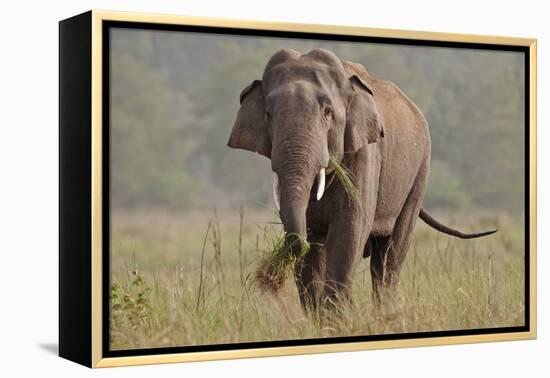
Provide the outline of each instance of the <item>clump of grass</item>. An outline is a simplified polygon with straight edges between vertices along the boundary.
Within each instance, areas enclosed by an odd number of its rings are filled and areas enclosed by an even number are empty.
[[[274,293],[278,292],[284,284],[286,280],[296,264],[309,252],[310,246],[307,240],[300,235],[281,233],[273,238],[271,242],[271,248],[265,250],[260,258],[260,262],[254,276],[256,282],[262,291],[268,291]]]
[[[361,207],[361,200],[359,190],[355,178],[348,168],[342,164],[339,160],[334,157],[330,157],[329,162],[329,167],[334,171],[336,179],[338,180],[343,187],[349,199],[353,202],[355,206]]]

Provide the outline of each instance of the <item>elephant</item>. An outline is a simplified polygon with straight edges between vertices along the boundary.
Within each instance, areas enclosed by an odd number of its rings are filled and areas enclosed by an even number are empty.
[[[327,49],[314,49],[305,54],[293,49],[283,49],[274,53],[266,65],[261,80],[254,80],[240,92],[240,106],[228,142],[229,147],[258,153],[272,160],[274,198],[288,239],[303,238],[309,242],[310,250],[293,269],[302,307],[307,310],[322,308],[350,299],[354,272],[361,257],[369,257],[374,301],[380,303],[382,293],[395,291],[402,265],[410,245],[418,216],[435,230],[460,238],[476,238],[491,234],[498,230],[467,234],[443,225],[428,213],[423,204],[430,170],[431,142],[427,121],[418,107],[394,83],[372,77],[361,64],[343,60]],[[335,173],[328,164],[330,158],[338,160],[352,175],[359,193],[360,206],[356,206],[346,193],[342,183],[334,179]]]

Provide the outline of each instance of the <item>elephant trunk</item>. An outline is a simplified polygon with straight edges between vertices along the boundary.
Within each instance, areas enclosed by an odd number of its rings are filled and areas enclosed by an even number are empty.
[[[306,213],[309,200],[309,195],[311,188],[311,183],[303,181],[301,184],[287,182],[290,180],[283,179],[280,190],[281,200],[281,209],[280,213],[284,228],[287,238],[286,242],[290,252],[294,255],[299,255],[303,249],[303,242],[307,236],[307,230]]]
[[[327,138],[327,133],[319,131],[320,116],[317,101],[311,100],[301,88],[297,88],[287,96],[278,113],[277,118],[273,120],[273,132],[271,161],[274,174],[274,192],[276,203],[280,205],[280,214],[287,237],[287,241],[292,247],[292,252],[296,252],[295,246],[302,248],[303,244],[296,241],[306,241],[307,231],[306,212],[310,200],[321,199],[324,191],[324,169],[328,166],[329,156]],[[312,194],[312,189],[316,185],[317,190]]]
[[[279,167],[278,172],[274,174],[274,195],[276,204],[280,207],[280,214],[287,237],[287,245],[293,255],[298,255],[304,251],[304,242],[307,236],[306,212],[310,200],[319,200],[323,197],[325,182],[325,173],[323,159],[316,157],[324,155],[312,149],[305,152],[304,146],[309,144],[303,144],[298,148],[290,148],[277,151],[285,156],[284,164]],[[312,189],[316,184],[315,193],[312,193]],[[308,145],[313,147],[312,142]]]

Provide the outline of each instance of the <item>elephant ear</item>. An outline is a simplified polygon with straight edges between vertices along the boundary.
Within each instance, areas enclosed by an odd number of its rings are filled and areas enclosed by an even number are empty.
[[[349,101],[346,113],[346,127],[344,143],[346,151],[357,151],[367,144],[373,143],[377,142],[380,137],[384,137],[384,129],[373,97],[373,93],[367,84],[356,75],[352,75],[349,79],[352,85],[353,91]]]
[[[248,150],[252,152],[256,152],[269,158],[271,154],[271,141],[267,129],[265,121],[265,104],[261,80],[256,80],[243,89],[240,95],[240,100],[241,106],[239,110],[227,145],[232,148]]]

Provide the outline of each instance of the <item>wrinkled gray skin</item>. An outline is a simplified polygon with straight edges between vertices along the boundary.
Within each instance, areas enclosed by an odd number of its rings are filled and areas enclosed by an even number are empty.
[[[380,301],[380,293],[396,285],[401,267],[409,246],[416,219],[420,216],[436,229],[461,237],[478,237],[489,233],[466,235],[441,225],[421,208],[429,175],[431,143],[426,120],[414,103],[394,84],[370,76],[362,65],[341,60],[330,51],[319,49],[303,54],[295,50],[285,49],[275,53],[266,65],[262,80],[254,80],[240,95],[241,106],[228,143],[230,147],[253,151],[270,158],[273,172],[278,176],[282,220],[286,234],[306,236],[312,247],[303,262],[295,267],[296,281],[303,306],[310,309],[322,304],[330,305],[350,298],[354,270],[361,256],[371,256],[370,266],[375,299]],[[351,201],[340,183],[328,168],[329,156],[335,156],[354,174],[361,198],[361,207]],[[316,200],[317,176],[322,168],[326,168],[326,188],[321,200]]]

